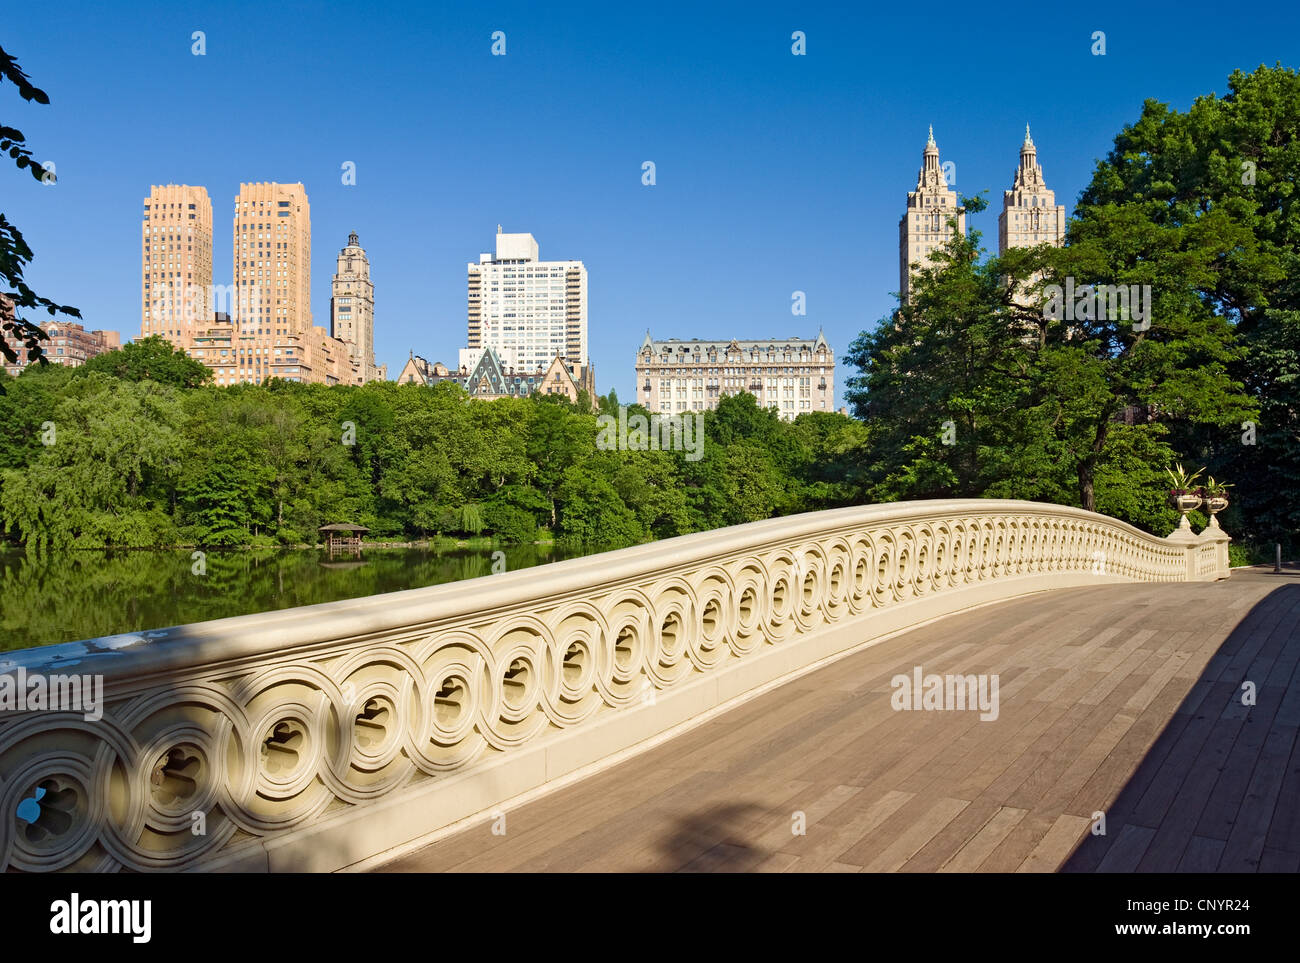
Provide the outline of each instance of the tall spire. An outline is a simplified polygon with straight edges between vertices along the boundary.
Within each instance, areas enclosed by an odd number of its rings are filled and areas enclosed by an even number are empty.
[[[1020,161],[1019,168],[1015,176],[1015,186],[1027,187],[1041,185],[1041,172],[1036,157],[1036,148],[1029,133],[1029,125],[1026,123],[1026,130],[1025,139],[1020,149]]]
[[[918,182],[918,190],[927,184],[937,185],[941,176],[939,161],[939,151],[933,136],[933,128],[930,124],[928,138],[923,153],[922,165]]]

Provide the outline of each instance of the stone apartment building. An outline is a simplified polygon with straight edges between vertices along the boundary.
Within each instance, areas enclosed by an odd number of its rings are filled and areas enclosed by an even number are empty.
[[[653,340],[648,331],[638,351],[636,362],[637,402],[652,412],[671,414],[715,409],[721,397],[747,391],[756,397],[760,406],[775,408],[783,419],[790,420],[805,412],[834,412],[834,355],[821,331],[815,339],[785,338],[754,340]]]

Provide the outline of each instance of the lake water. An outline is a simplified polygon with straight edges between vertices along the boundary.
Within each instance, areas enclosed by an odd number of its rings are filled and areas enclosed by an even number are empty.
[[[190,551],[68,552],[37,560],[19,551],[0,550],[0,650],[40,646],[428,586],[492,574],[493,550],[366,549],[359,560],[315,550],[206,552],[204,575],[195,575]],[[596,552],[592,547],[547,544],[504,547],[506,571]]]

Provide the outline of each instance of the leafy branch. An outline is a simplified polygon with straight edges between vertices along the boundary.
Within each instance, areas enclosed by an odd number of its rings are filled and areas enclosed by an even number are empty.
[[[80,319],[82,314],[76,309],[37,295],[23,279],[23,271],[34,255],[20,231],[0,212],[0,278],[8,290],[0,291],[0,352],[10,364],[19,361],[19,352],[10,342],[16,342],[25,349],[28,362],[48,363],[41,342],[49,339],[39,325],[18,315],[20,309],[44,310],[51,316],[62,314]],[[54,182],[56,176],[34,160],[21,130],[0,124],[0,151],[7,152],[19,170],[27,169],[37,181],[46,184]],[[14,84],[25,101],[49,105],[48,95],[30,82],[29,77],[10,54],[0,47],[0,77]]]

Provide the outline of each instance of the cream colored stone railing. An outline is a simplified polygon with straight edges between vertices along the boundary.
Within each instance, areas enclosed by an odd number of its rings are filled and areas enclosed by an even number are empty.
[[[1047,589],[1122,581],[1181,581],[1227,577],[1227,537],[1217,530],[1163,540],[1101,515],[1045,504],[988,499],[871,505],[770,520],[459,583],[0,655],[0,676],[102,675],[105,687],[102,719],[71,711],[0,713],[0,867],[29,871],[199,868],[248,870],[335,869],[374,859],[559,779],[604,765],[610,757],[888,633],[981,603]]]

